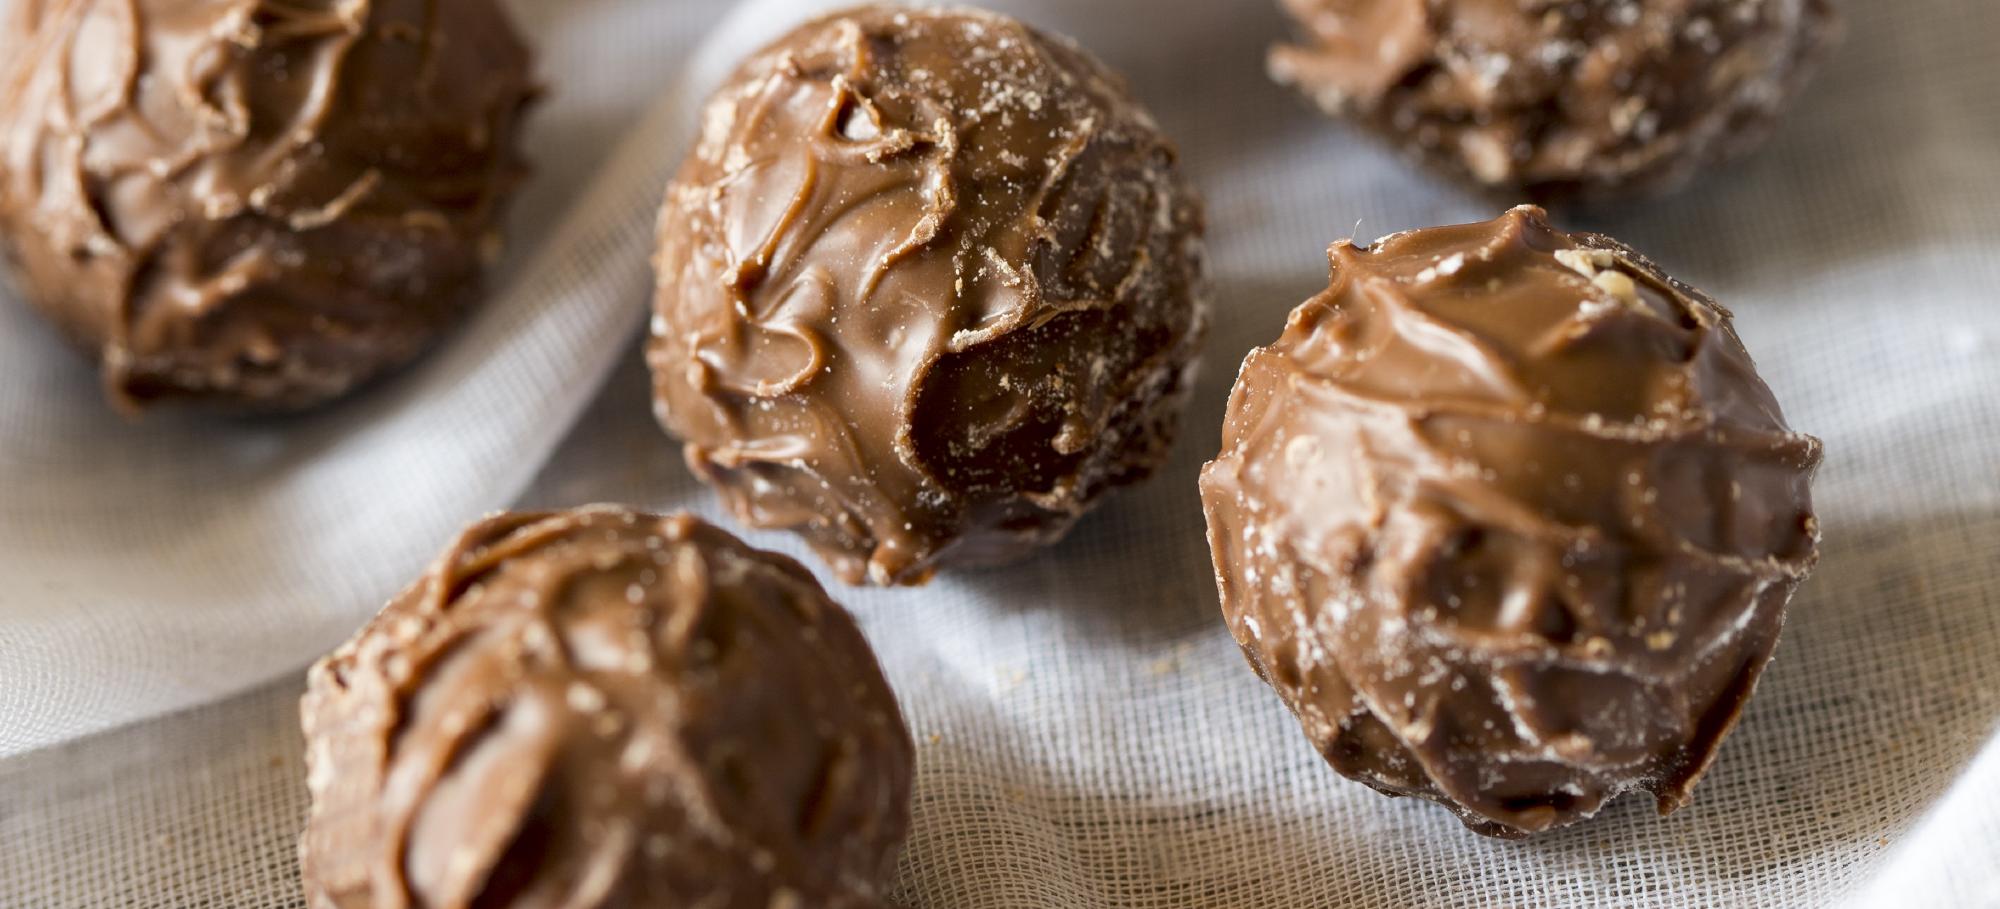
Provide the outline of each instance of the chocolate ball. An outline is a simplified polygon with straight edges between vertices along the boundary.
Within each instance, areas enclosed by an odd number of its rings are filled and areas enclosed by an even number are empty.
[[[1145,479],[1166,457],[1204,327],[1202,210],[1177,169],[1175,152],[1117,78],[1073,44],[987,12],[867,6],[805,24],[749,59],[710,101],[699,141],[668,191],[660,226],[657,300],[649,349],[659,420],[685,443],[686,460],[747,525],[798,530],[849,583],[921,584],[940,566],[1002,563],[1057,539],[1110,489]]]
[[[913,750],[893,695],[856,624],[796,561],[753,549],[690,516],[662,517],[602,506],[561,513],[500,515],[473,525],[410,587],[352,640],[313,668],[302,707],[313,805],[301,845],[305,890],[312,909],[603,907],[874,907],[908,827]]]
[[[1764,141],[1785,104],[1799,92],[1838,34],[1837,19],[1829,0],[1531,0],[1497,3],[1480,0],[1282,0],[1307,34],[1301,43],[1274,48],[1268,63],[1274,79],[1301,89],[1329,112],[1354,118],[1414,155],[1448,172],[1509,196],[1559,201],[1655,195],[1680,188],[1706,167],[1745,153]]]
[[[1721,307],[1613,239],[1556,231],[1538,208],[1518,208],[1492,222],[1398,233],[1369,247],[1335,244],[1330,288],[1293,311],[1280,340],[1249,355],[1230,399],[1221,455],[1204,469],[1201,486],[1223,609],[1249,663],[1286,700],[1314,744],[1338,771],[1386,794],[1434,799],[1483,834],[1522,837],[1587,818],[1621,792],[1649,791],[1664,814],[1684,804],[1742,710],[1775,646],[1789,598],[1815,564],[1819,537],[1809,487],[1822,454],[1818,440],[1792,432]]]
[[[481,272],[499,254],[502,205],[525,173],[514,143],[524,108],[534,94],[528,52],[495,0],[365,0],[339,4],[62,0],[25,0],[2,43],[20,48],[0,64],[0,240],[20,294],[101,362],[104,385],[114,403],[129,411],[177,398],[237,411],[292,411],[324,403],[415,357],[480,297]]]

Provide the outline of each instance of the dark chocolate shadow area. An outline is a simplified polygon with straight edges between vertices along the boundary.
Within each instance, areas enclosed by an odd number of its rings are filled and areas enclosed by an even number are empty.
[[[1145,484],[1112,493],[1060,543],[1012,566],[950,574],[947,583],[964,585],[997,608],[1038,615],[1057,623],[1064,635],[1082,643],[1146,648],[1204,633],[1226,636],[1221,620],[1197,483],[1201,468],[1220,450],[1220,428],[1239,365],[1252,348],[1276,339],[1290,310],[1324,285],[1324,277],[1300,276],[1297,280],[1249,279],[1223,275],[1214,283],[1214,320],[1170,460]]]

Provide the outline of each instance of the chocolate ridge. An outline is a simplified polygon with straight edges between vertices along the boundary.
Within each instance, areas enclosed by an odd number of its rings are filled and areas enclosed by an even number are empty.
[[[1337,770],[1389,794],[1425,797],[1447,806],[1480,833],[1520,837],[1588,817],[1620,792],[1651,791],[1664,813],[1683,804],[1739,713],[1775,643],[1789,596],[1816,563],[1818,534],[1808,487],[1822,454],[1818,440],[1791,431],[1720,306],[1613,239],[1557,232],[1539,209],[1521,207],[1493,222],[1396,234],[1364,248],[1345,241],[1331,249],[1332,287],[1292,312],[1281,340],[1248,356],[1230,402],[1223,450],[1200,481],[1224,612],[1251,665],[1281,694]]]
[[[1177,171],[1174,151],[1118,79],[1072,44],[989,12],[866,6],[807,23],[747,61],[710,102],[702,136],[668,193],[660,222],[659,286],[649,352],[660,422],[685,442],[686,459],[748,525],[799,530],[848,582],[920,584],[939,567],[1013,560],[1060,537],[1106,490],[1143,479],[1165,458],[1206,321],[1200,205]]]
[[[306,894],[314,909],[402,906],[823,906],[853,909],[878,906],[908,825],[913,749],[893,694],[858,627],[797,561],[754,549],[689,515],[661,517],[612,505],[563,512],[495,515],[470,527],[360,633],[313,668],[301,707],[313,808],[300,844]]]

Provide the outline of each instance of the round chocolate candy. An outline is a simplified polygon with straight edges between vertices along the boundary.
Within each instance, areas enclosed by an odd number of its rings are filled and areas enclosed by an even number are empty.
[[[301,845],[306,894],[313,909],[605,907],[876,907],[909,823],[913,749],[892,693],[858,628],[803,567],[783,556],[757,551],[689,516],[658,517],[609,506],[560,513],[501,515],[476,524],[358,635],[313,669],[302,708],[313,806]]]
[[[1334,245],[1331,288],[1294,310],[1279,341],[1248,356],[1230,401],[1221,455],[1203,470],[1201,487],[1224,613],[1249,662],[1296,713],[1308,737],[1338,771],[1388,794],[1434,799],[1483,834],[1523,837],[1586,818],[1624,791],[1650,791],[1664,813],[1684,804],[1743,708],[1777,641],[1788,600],[1816,562],[1819,537],[1809,487],[1822,454],[1818,440],[1792,432],[1721,307],[1613,239],[1556,231],[1539,209],[1519,207],[1493,222],[1399,233],[1370,246]]]
[[[1117,78],[1072,44],[987,12],[873,6],[837,14],[804,25],[748,60],[710,102],[699,141],[669,190],[661,218],[657,300],[649,350],[660,422],[684,442],[687,461],[750,526],[796,529],[851,583],[921,584],[940,566],[988,564],[1017,558],[1059,537],[1109,490],[1147,477],[1166,457],[1204,327],[1202,215],[1167,142]]]
[[[1549,202],[1661,194],[1681,187],[1705,167],[1745,153],[1762,142],[1786,105],[1801,89],[1839,32],[1830,0],[1531,0],[1497,3],[1480,0],[1282,0],[1306,34],[1300,43],[1274,48],[1268,63],[1273,77],[1305,92],[1331,113],[1353,117],[1418,158],[1499,193]]]
[[[20,294],[100,362],[108,396],[127,411],[176,398],[239,411],[291,411],[322,404],[415,357],[478,299],[483,268],[497,255],[503,203],[526,172],[514,145],[522,113],[534,93],[528,51],[495,0],[359,0],[343,3],[25,0],[7,26],[12,53],[0,64],[0,241]]]

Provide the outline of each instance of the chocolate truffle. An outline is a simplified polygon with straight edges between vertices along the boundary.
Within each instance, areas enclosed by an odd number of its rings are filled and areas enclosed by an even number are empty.
[[[1519,207],[1493,222],[1399,233],[1369,247],[1333,246],[1331,287],[1293,311],[1281,339],[1249,354],[1231,397],[1221,452],[1200,482],[1224,613],[1251,666],[1286,700],[1314,744],[1337,770],[1384,793],[1436,800],[1481,834],[1518,838],[1587,818],[1621,792],[1650,791],[1663,814],[1682,806],[1736,721],[1775,645],[1789,598],[1816,562],[1818,539],[1809,486],[1822,454],[1818,440],[1792,432],[1721,307],[1613,239],[1554,230],[1539,209]]]
[[[108,396],[126,410],[179,398],[234,411],[291,411],[325,402],[415,357],[480,296],[481,270],[497,256],[503,203],[525,172],[514,142],[523,109],[533,94],[528,53],[495,0],[356,0],[342,3],[259,0],[23,0],[2,43],[19,49],[0,64],[0,240],[20,294],[100,361]]]
[[[1119,80],[1072,43],[979,11],[863,7],[808,23],[749,59],[709,103],[700,139],[668,192],[661,219],[657,301],[649,349],[659,420],[685,443],[686,460],[750,526],[798,530],[849,583],[917,584],[942,566],[1007,562],[1057,539],[1110,489],[1146,478],[1166,456],[1205,323],[1201,207],[1177,170],[1175,152]]]
[[[1754,149],[1769,133],[1783,106],[1801,89],[1839,31],[1830,0],[1301,0],[1282,1],[1307,34],[1302,43],[1275,48],[1268,60],[1273,78],[1303,90],[1329,112],[1353,117],[1421,159],[1507,196],[1556,201],[1655,195],[1681,187],[1703,168]]]
[[[854,621],[792,559],[756,550],[689,516],[657,517],[610,506],[559,513],[501,515],[473,526],[352,641],[313,668],[302,708],[313,806],[301,844],[305,890],[312,909],[611,907],[746,909],[875,907],[908,826],[913,750],[891,691]]]

